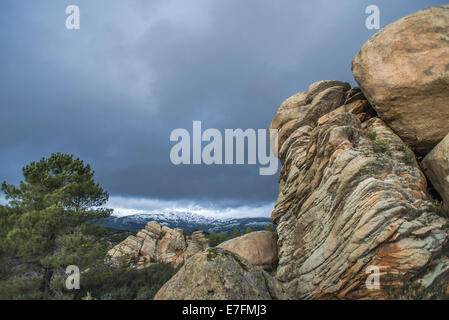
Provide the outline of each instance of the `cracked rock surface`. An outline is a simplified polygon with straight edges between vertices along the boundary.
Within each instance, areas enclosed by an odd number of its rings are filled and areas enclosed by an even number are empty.
[[[428,192],[426,179],[409,147],[371,110],[369,104],[357,88],[351,89],[336,82],[328,81],[312,85],[313,92],[297,94],[282,105],[275,118],[284,121],[273,121],[272,127],[285,132],[284,126],[295,127],[279,137],[279,156],[283,166],[279,176],[280,190],[272,217],[273,222],[277,224],[279,260],[276,278],[284,284],[296,299],[312,299],[335,298],[341,299],[386,298],[384,290],[368,290],[365,285],[367,266],[379,266],[382,275],[401,275],[405,278],[414,279],[425,278],[434,264],[441,264],[438,275],[427,277],[426,285],[432,285],[430,279],[446,277],[446,260],[441,258],[447,251],[445,247],[448,241],[447,220],[436,214]],[[365,105],[365,108],[353,108],[344,103]],[[313,95],[313,99],[302,98]],[[294,107],[297,112],[290,112]]]

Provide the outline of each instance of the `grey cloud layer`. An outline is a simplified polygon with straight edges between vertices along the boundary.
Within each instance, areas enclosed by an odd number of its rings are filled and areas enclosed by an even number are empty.
[[[1,156],[0,179],[15,182],[19,181],[22,165],[57,151],[72,153],[91,163],[96,171],[99,182],[113,195],[167,199],[231,199],[244,202],[273,202],[278,188],[276,176],[262,177],[258,175],[258,166],[173,166],[169,159],[169,133],[176,128],[191,128],[193,120],[201,120],[205,128],[267,128],[281,102],[294,93],[305,90],[310,83],[323,79],[337,79],[353,82],[350,70],[350,61],[359,48],[374,33],[364,27],[365,7],[371,4],[380,5],[382,26],[426,6],[443,4],[447,1],[362,1],[350,0],[338,3],[334,1],[209,0],[195,1],[76,1],[81,10],[81,31],[69,31],[64,28],[65,8],[71,1],[8,1],[0,3],[0,36],[1,40],[0,143]]]

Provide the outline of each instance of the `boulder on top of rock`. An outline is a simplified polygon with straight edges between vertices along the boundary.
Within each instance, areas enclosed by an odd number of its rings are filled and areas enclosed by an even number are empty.
[[[237,254],[247,260],[255,266],[259,266],[267,270],[271,270],[275,266],[278,259],[277,252],[277,236],[274,232],[264,231],[259,231],[257,232],[253,232],[227,241],[219,245],[218,247]]]
[[[352,61],[352,71],[355,79],[362,89],[365,95],[384,121],[416,152],[420,154],[426,154],[440,141],[444,138],[449,130],[449,5],[427,8],[403,18],[382,29],[367,41]]]
[[[198,253],[186,261],[179,271],[163,286],[155,296],[155,300],[256,300],[289,299],[289,295],[283,286],[265,271],[252,265],[247,261],[234,253],[218,248],[210,248],[205,251]]]

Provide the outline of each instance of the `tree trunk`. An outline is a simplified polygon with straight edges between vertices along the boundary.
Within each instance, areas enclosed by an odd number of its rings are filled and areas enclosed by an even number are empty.
[[[52,267],[48,267],[47,266],[43,267],[43,277],[40,286],[40,290],[43,294],[43,299],[48,299],[50,292],[50,285],[51,281],[54,271]],[[52,233],[49,240],[50,240],[50,249],[47,255],[50,255],[54,250],[55,246],[55,242],[56,236],[54,232],[52,232]]]
[[[46,268],[45,266],[44,271],[44,273],[42,281],[41,280],[40,290],[43,294],[43,299],[47,299],[49,295],[50,291],[50,284],[53,274],[53,270],[50,268]]]

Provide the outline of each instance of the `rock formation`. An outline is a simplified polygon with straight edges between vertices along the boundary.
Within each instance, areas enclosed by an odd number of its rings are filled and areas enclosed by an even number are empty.
[[[421,171],[413,153],[402,141],[380,118],[374,117],[367,119],[371,114],[363,95],[351,96],[356,90],[349,90],[341,86],[331,87],[335,82],[312,85],[321,89],[309,105],[300,106],[298,115],[287,123],[298,122],[292,126],[298,127],[279,143],[279,156],[283,166],[279,177],[280,191],[272,216],[273,221],[277,224],[278,235],[279,265],[275,277],[285,284],[296,299],[347,298],[384,298],[383,290],[368,290],[365,285],[367,266],[378,266],[383,274],[400,275],[407,277],[423,276],[429,266],[440,263],[447,264],[448,260],[440,257],[449,237],[445,229],[447,221],[433,212],[432,203],[427,191],[426,178]],[[342,101],[366,106],[363,113],[346,105],[339,106]],[[301,110],[314,115],[305,122]],[[301,95],[309,96],[309,92]]]
[[[403,18],[379,31],[364,45],[353,61],[352,68],[355,79],[368,99],[386,123],[413,149],[420,154],[424,154],[431,150],[438,142],[444,138],[449,130],[449,28],[449,5],[437,7],[432,7]]]
[[[108,252],[109,257],[109,263],[116,268],[143,268],[148,266],[153,263],[165,263],[170,264],[176,267],[184,263],[188,258],[201,251],[205,250],[208,246],[208,240],[201,231],[193,232],[191,236],[185,235],[181,229],[170,229],[154,221],[148,223],[144,229],[138,232],[136,236],[130,236],[122,242],[117,245]]]
[[[271,270],[275,267],[278,259],[277,246],[277,237],[275,233],[267,231],[259,231],[257,232],[253,232],[227,241],[219,245],[218,247],[234,253],[247,260],[253,265],[261,267],[266,270]]]
[[[207,251],[198,253],[185,262],[177,274],[166,283],[155,296],[155,300],[182,300],[186,299],[201,300],[255,300],[288,299],[289,297],[287,293],[280,283],[266,272],[259,268],[254,267],[247,261],[234,253],[218,248],[209,248]]]
[[[442,64],[449,61],[449,42],[442,39],[442,33],[449,34],[449,6],[425,10],[400,20],[384,29],[368,41],[353,60],[353,75],[363,90],[350,89],[343,83],[335,81],[321,81],[310,86],[308,92],[296,94],[281,105],[271,127],[279,130],[279,157],[283,166],[279,176],[280,192],[271,218],[278,226],[279,265],[276,276],[298,299],[343,298],[386,298],[385,290],[369,290],[365,285],[367,266],[378,266],[383,275],[400,275],[404,279],[420,280],[420,285],[429,286],[436,282],[447,282],[448,259],[444,250],[448,242],[447,220],[436,213],[427,186],[426,178],[408,145],[421,153],[428,151],[449,132],[449,70]],[[447,193],[447,142],[443,141],[427,158],[424,164],[434,175],[430,178],[440,193]],[[370,108],[370,103],[380,116]]]

